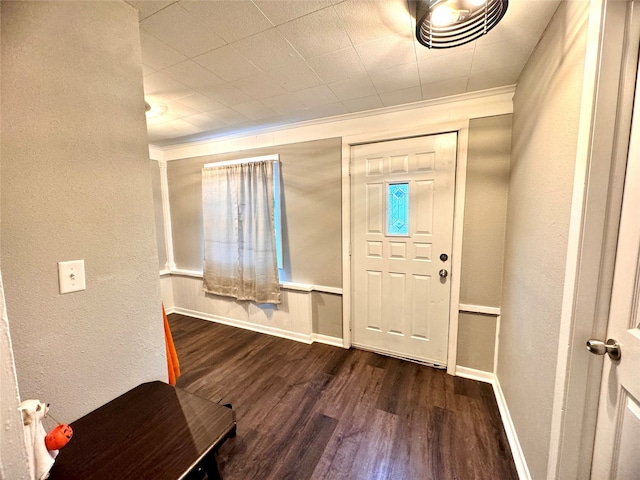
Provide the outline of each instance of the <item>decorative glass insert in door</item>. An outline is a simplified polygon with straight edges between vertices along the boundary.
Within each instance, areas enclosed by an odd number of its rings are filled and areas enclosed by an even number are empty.
[[[387,185],[387,235],[405,236],[409,236],[409,185],[407,181],[406,183],[393,183]]]

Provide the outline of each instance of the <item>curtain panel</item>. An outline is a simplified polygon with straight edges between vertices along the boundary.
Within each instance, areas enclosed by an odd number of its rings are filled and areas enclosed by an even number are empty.
[[[280,304],[280,289],[277,264],[274,214],[273,161],[257,161],[216,167],[204,167],[202,173],[203,223],[204,233],[204,292],[262,303]]]

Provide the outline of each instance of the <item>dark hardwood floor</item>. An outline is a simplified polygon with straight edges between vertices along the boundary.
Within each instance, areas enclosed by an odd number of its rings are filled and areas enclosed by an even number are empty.
[[[237,414],[237,436],[227,441],[219,451],[218,462],[224,480],[275,479],[354,479],[433,480],[518,479],[491,385],[448,375],[444,371],[360,350],[349,350],[318,344],[309,345],[179,315],[171,314],[169,319],[182,370],[177,386],[217,402],[231,403]]]

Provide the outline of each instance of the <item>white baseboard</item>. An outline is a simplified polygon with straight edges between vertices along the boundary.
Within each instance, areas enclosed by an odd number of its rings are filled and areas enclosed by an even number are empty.
[[[257,332],[271,335],[308,344],[315,342],[339,347],[343,347],[343,342],[341,338],[314,333],[307,335],[271,327],[243,321],[178,307],[171,307],[166,309],[167,314],[175,313],[210,321]]]
[[[311,335],[313,343],[314,342],[335,346],[343,348],[344,347],[342,338],[329,336],[315,333]]]
[[[520,480],[531,480],[531,475],[530,473],[512,420],[509,411],[504,395],[497,377],[495,377],[495,381],[493,383],[494,392],[500,412],[504,427],[507,435],[514,460],[518,474]]]
[[[313,342],[313,335],[308,335],[267,326],[230,318],[178,307],[174,307],[172,313],[176,313],[201,319],[223,324],[256,332],[263,333],[304,343],[309,344]]]
[[[512,420],[509,411],[504,395],[497,377],[494,373],[486,372],[466,367],[456,366],[456,375],[462,377],[489,383],[493,386],[494,392],[502,421],[508,440],[518,475],[520,480],[531,480],[531,476]]]
[[[457,376],[470,379],[492,384],[496,381],[496,376],[492,373],[479,370],[467,367],[460,366],[456,366],[455,371]]]

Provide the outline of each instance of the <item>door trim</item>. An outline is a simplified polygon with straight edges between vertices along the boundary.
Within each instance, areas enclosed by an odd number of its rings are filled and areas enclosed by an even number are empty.
[[[469,118],[458,121],[399,131],[380,132],[347,136],[342,138],[342,240],[343,306],[343,348],[350,348],[352,344],[351,337],[352,320],[351,299],[352,290],[351,279],[351,181],[350,174],[352,158],[352,147],[363,144],[453,132],[457,133],[456,159],[454,191],[454,211],[451,276],[451,290],[447,360],[447,373],[455,375],[457,352],[458,327],[462,242],[462,232],[464,224],[464,208],[468,144]]]
[[[604,0],[592,0],[590,6],[582,100],[566,267],[556,372],[547,473],[547,479],[586,478],[590,473],[602,364],[602,358],[590,357],[584,362],[584,342],[590,337],[601,338],[606,334],[623,186],[635,85],[640,24],[637,11],[631,19],[632,6],[637,9],[639,0],[620,2]]]
[[[453,236],[451,288],[448,347],[447,356],[447,373],[455,375],[456,371],[458,328],[461,281],[461,266],[464,219],[464,212],[466,184],[469,121],[467,120],[464,126],[458,130],[458,138],[455,180]]]

